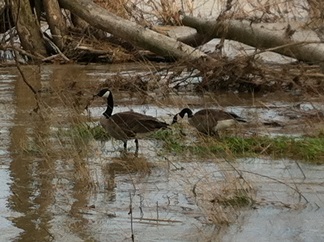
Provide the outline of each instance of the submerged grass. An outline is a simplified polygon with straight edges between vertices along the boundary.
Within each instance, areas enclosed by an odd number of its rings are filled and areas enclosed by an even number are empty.
[[[155,138],[164,140],[165,144],[164,147],[169,151],[179,154],[189,153],[195,155],[204,157],[212,155],[222,157],[254,157],[262,155],[267,156],[271,156],[274,158],[288,158],[307,161],[317,164],[324,164],[324,135],[319,135],[315,137],[297,137],[299,138],[282,136],[274,137],[261,136],[245,137],[226,137],[219,139],[204,136],[198,137],[198,141],[190,144],[185,144],[184,139],[187,138],[171,130],[163,130],[155,134]]]
[[[268,137],[262,136],[260,137],[251,137],[247,138],[233,137],[226,138],[222,140],[231,152],[236,155],[241,156],[246,156],[269,155],[275,158],[288,158],[309,161],[320,164],[320,163],[324,163],[324,137],[301,137],[297,138],[291,137]]]

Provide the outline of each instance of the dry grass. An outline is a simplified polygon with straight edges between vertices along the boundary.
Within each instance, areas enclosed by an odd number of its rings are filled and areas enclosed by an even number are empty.
[[[121,17],[125,18],[129,18],[129,15],[125,7],[128,1],[126,0],[115,0],[111,1],[107,0],[95,0],[94,2],[104,8],[108,10]]]

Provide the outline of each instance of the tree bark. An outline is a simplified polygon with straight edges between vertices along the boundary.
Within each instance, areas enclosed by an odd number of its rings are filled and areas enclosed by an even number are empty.
[[[2,17],[2,13],[3,15],[5,8],[6,10],[7,5],[5,1],[6,0],[0,0],[0,14]]]
[[[74,14],[80,17],[96,28],[101,29],[110,33],[117,37],[127,40],[136,46],[138,46],[164,56],[168,56],[177,59],[195,60],[198,58],[203,57],[208,58],[206,54],[198,50],[166,36],[155,32],[147,28],[137,25],[137,24],[113,14],[102,8],[89,0],[59,0],[61,6],[69,10]]]
[[[262,49],[268,49],[271,51],[303,61],[313,63],[319,63],[324,61],[324,55],[323,44],[319,43],[315,43],[299,42],[292,40],[285,30],[279,31],[271,31],[266,28],[251,23],[247,21],[229,20],[220,21],[210,20],[206,20],[189,16],[184,16],[182,21],[184,25],[191,27],[196,28],[198,33],[203,34],[210,38],[224,38],[237,41],[242,43]],[[264,27],[267,24],[263,24]]]
[[[89,24],[85,21],[79,17],[74,14],[71,14],[71,20],[73,24],[76,28],[84,29],[88,28]]]
[[[54,43],[59,47],[61,51],[64,49],[64,44],[65,40],[64,38],[66,34],[67,30],[65,20],[61,12],[61,9],[57,0],[43,0],[43,2],[46,14],[46,19],[49,25],[52,35]]]
[[[42,33],[40,32],[40,28],[35,17],[32,13],[32,10],[30,5],[29,0],[21,0],[19,1],[13,0],[10,1],[12,14],[21,43],[22,46],[25,51],[29,52],[35,56],[42,58],[47,55],[44,41],[42,37]]]
[[[197,47],[209,41],[211,39],[204,35],[198,34],[195,28],[184,26],[167,26],[155,25],[151,27],[153,28],[152,29],[157,32],[165,35],[184,43],[188,45],[193,47]]]

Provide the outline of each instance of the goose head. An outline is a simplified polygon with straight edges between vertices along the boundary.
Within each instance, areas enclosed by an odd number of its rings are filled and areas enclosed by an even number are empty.
[[[107,103],[107,108],[105,112],[102,114],[107,118],[108,118],[112,115],[114,104],[113,96],[111,91],[107,88],[103,88],[95,95],[94,96],[94,97],[99,96],[97,97],[102,97]]]
[[[188,118],[191,118],[193,115],[192,109],[191,111],[189,108],[185,108],[183,109],[177,114],[173,117],[173,119],[172,124],[176,123],[182,119],[183,119],[186,114],[188,115]]]

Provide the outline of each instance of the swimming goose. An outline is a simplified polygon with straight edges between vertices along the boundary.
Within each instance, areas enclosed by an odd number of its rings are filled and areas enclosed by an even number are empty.
[[[160,121],[153,117],[139,113],[131,111],[122,112],[112,115],[114,104],[114,102],[112,93],[109,89],[105,88],[100,90],[98,94],[94,95],[104,98],[107,102],[107,108],[101,117],[100,122],[103,127],[110,136],[118,140],[123,141],[124,145],[124,150],[127,151],[127,140],[135,139],[136,149],[135,154],[139,153],[138,152],[138,138],[144,135],[157,130],[168,127],[168,124]]]
[[[188,117],[189,124],[196,128],[198,131],[208,135],[214,135],[218,136],[218,130],[227,128],[235,124],[237,121],[242,122],[246,122],[244,119],[233,113],[220,110],[210,109],[203,109],[198,111],[194,114],[189,108],[185,108],[179,113],[174,116],[172,124],[176,123],[186,115],[187,113]]]

